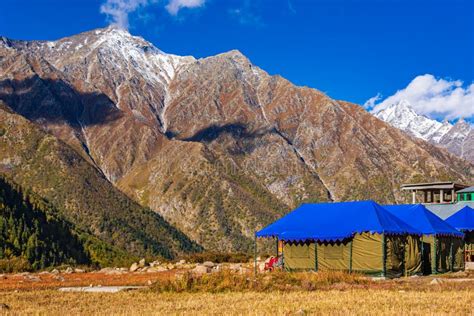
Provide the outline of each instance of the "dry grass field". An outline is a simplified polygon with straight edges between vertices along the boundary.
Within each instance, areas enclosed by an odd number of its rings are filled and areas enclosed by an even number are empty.
[[[209,276],[202,279],[176,278],[179,284],[186,284],[187,287],[170,285],[173,279],[168,275],[133,274],[128,273],[120,277],[127,284],[145,285],[145,279],[153,280],[154,285],[145,290],[114,293],[66,293],[57,291],[54,286],[45,282],[46,286],[42,286],[41,281],[36,281],[32,287],[15,290],[10,286],[3,287],[0,279],[0,314],[35,314],[54,315],[63,314],[112,315],[142,315],[146,314],[167,315],[183,314],[206,315],[247,315],[290,315],[323,314],[339,315],[343,314],[358,315],[433,315],[441,314],[462,315],[474,315],[474,278],[467,276],[446,275],[433,285],[433,277],[403,278],[392,280],[373,281],[357,276],[350,276],[343,274],[293,274],[287,277],[279,274],[261,277],[262,283],[253,290],[243,285],[255,282],[250,275],[229,277],[229,275]],[[70,276],[66,286],[83,285],[95,277],[97,282],[106,285],[118,284],[118,276],[111,277],[98,274],[85,273]],[[208,291],[208,286],[220,288],[213,293]],[[279,289],[279,284],[285,284],[286,289]],[[264,284],[277,284],[275,288]],[[284,278],[283,282],[273,280]],[[2,308],[2,303],[8,306]]]

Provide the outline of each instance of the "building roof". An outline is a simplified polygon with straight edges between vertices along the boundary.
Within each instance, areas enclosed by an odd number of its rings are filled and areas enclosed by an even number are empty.
[[[459,211],[448,218],[446,220],[447,223],[455,227],[459,230],[466,231],[473,231],[474,229],[474,209],[471,208],[467,206],[466,206]]]
[[[472,208],[474,208],[474,201],[458,201],[457,203],[451,204],[424,204],[426,208],[427,208],[436,215],[445,220],[447,218],[466,206],[468,206]]]
[[[465,235],[430,211],[422,204],[404,204],[402,205],[388,205],[383,207],[388,210],[388,211],[399,218],[403,221],[409,223],[410,225],[424,234],[431,235],[449,235],[461,238]]]
[[[442,181],[440,182],[430,182],[422,183],[406,184],[402,184],[401,189],[404,190],[419,190],[438,189],[453,189],[457,190],[466,188],[468,186],[466,185],[448,181]]]
[[[256,233],[256,237],[278,237],[279,239],[293,241],[311,240],[326,241],[337,241],[352,237],[354,234],[366,232],[382,234],[383,233],[392,235],[399,234],[410,234],[421,235],[422,233],[404,222],[373,201],[359,201],[355,202],[324,203],[308,204],[304,204]]]
[[[457,193],[469,193],[474,192],[474,186],[469,186],[471,187],[468,187],[464,189],[457,191]]]

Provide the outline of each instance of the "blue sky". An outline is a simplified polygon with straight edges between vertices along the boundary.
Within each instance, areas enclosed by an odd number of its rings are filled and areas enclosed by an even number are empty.
[[[431,79],[417,86],[416,97],[409,101],[424,100],[423,113],[435,117],[448,116],[451,120],[461,116],[470,118],[474,115],[473,91],[474,69],[474,0],[409,0],[227,0],[22,0],[0,0],[0,35],[17,39],[38,39],[51,40],[107,25],[114,21],[114,15],[104,8],[123,10],[115,13],[115,20],[127,27],[132,34],[139,35],[150,41],[165,52],[203,57],[238,48],[255,64],[272,74],[279,74],[297,84],[317,88],[332,97],[363,104],[372,97],[368,105],[375,106],[399,91],[405,91],[416,77],[429,74]],[[402,95],[410,99],[413,93],[408,92]],[[438,98],[438,103],[430,103],[433,97]],[[443,82],[448,84],[436,90]],[[450,103],[445,110],[443,103]],[[439,101],[440,96],[448,99]],[[123,22],[124,16],[128,23]]]

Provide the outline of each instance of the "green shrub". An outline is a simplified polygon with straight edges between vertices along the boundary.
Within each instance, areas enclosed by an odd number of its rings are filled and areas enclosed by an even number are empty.
[[[27,259],[20,257],[12,257],[14,258],[4,259],[0,259],[0,272],[3,273],[13,273],[27,271],[31,271],[32,269],[31,265],[30,264]]]

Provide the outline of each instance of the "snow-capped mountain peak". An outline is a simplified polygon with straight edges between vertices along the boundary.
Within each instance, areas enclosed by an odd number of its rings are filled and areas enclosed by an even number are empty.
[[[461,118],[454,125],[445,120],[441,122],[416,113],[411,104],[407,100],[402,100],[391,105],[380,111],[372,112],[373,115],[393,126],[398,128],[415,137],[423,139],[437,146],[445,148],[452,153],[471,162],[474,162],[474,131],[471,125]]]
[[[442,123],[438,121],[416,113],[410,103],[406,100],[402,100],[390,106],[373,114],[380,119],[398,128],[407,132],[413,136],[429,141],[432,140],[437,142],[452,128],[452,124],[446,121]]]

